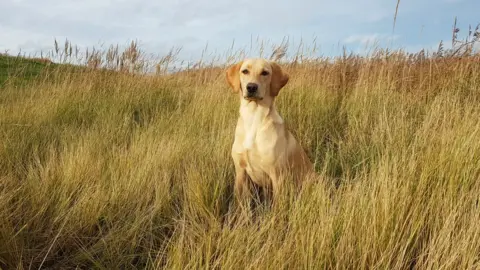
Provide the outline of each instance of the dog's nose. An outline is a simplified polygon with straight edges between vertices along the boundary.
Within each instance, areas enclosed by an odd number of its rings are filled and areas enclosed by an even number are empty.
[[[258,89],[258,85],[255,83],[248,83],[246,87],[249,94],[250,93],[255,93]]]

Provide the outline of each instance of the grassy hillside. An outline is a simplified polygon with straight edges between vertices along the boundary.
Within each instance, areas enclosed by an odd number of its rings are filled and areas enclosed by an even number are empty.
[[[2,54],[0,54],[0,86],[4,85],[7,81],[7,79],[13,80],[16,78],[21,78],[22,81],[29,80],[37,77],[44,71],[49,67],[55,66],[55,64],[46,59],[36,58],[29,58],[13,56]]]
[[[319,177],[297,196],[285,195],[274,208],[257,207],[249,220],[240,219],[232,200],[234,173],[230,152],[238,109],[238,97],[228,88],[221,68],[159,77],[90,71],[74,72],[60,68],[29,81],[19,87],[7,83],[0,91],[0,265],[4,268],[144,268],[188,269],[211,268],[234,269],[375,269],[479,269],[480,265],[480,56],[425,58],[421,55],[380,54],[366,59],[354,56],[337,58],[332,62],[320,60],[302,64],[284,64],[292,79],[280,93],[277,103],[280,112],[314,163]]]

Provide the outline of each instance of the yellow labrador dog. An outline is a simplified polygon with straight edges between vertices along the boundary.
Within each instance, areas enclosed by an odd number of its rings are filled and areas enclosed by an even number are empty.
[[[291,173],[297,179],[297,183],[303,179],[306,175],[313,172],[313,166],[303,149],[292,135],[286,128],[284,121],[276,109],[274,103],[275,98],[279,93],[280,89],[284,87],[289,80],[289,75],[276,63],[261,59],[248,59],[231,66],[227,71],[227,80],[234,92],[240,95],[240,113],[235,132],[235,137],[232,149],[232,156],[235,166],[236,173],[235,186],[235,193],[238,199],[245,198],[248,193],[248,176],[257,185],[272,191],[274,198],[277,196],[287,173]]]

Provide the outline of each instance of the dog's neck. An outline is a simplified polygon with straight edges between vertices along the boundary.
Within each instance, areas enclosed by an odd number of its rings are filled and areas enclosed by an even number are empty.
[[[267,117],[272,119],[274,123],[279,124],[283,124],[283,120],[277,111],[274,105],[274,98],[269,96],[261,100],[251,101],[241,98],[240,113],[240,117],[242,118],[245,131],[245,139],[243,145],[247,150],[253,147],[258,130]]]

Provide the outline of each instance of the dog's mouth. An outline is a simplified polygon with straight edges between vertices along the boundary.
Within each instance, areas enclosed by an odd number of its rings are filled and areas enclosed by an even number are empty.
[[[263,97],[255,96],[244,96],[244,99],[250,101],[259,101],[263,100]]]

